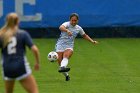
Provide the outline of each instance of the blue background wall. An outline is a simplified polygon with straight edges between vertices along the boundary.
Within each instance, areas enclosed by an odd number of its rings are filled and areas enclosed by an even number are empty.
[[[60,33],[59,28],[58,30],[59,25],[63,23],[64,21],[68,21],[69,19],[69,15],[74,12],[78,13],[80,17],[79,23],[85,30],[90,36],[97,37],[140,37],[140,8],[140,0],[0,0],[0,27],[3,25],[5,17],[8,13],[12,12],[16,12],[19,14],[21,21],[20,27],[26,29],[34,37],[55,37],[59,35]],[[35,15],[39,14],[39,16]]]
[[[80,19],[79,24],[83,27],[94,27],[117,26],[140,26],[140,0],[0,0],[0,2],[3,1],[3,14],[0,18],[0,26],[2,25],[4,20],[3,20],[6,14],[10,12],[17,12],[17,10],[15,8],[16,4],[14,4],[18,1],[19,3],[20,1],[23,2],[23,15],[20,16],[31,16],[37,14],[35,13],[40,13],[42,17],[41,20],[35,21],[30,20],[25,22],[26,21],[22,20],[21,27],[57,27],[63,22],[68,20],[70,14],[74,12],[76,12],[80,15]],[[28,2],[25,1],[30,1],[30,2],[34,1],[36,3],[32,5]]]

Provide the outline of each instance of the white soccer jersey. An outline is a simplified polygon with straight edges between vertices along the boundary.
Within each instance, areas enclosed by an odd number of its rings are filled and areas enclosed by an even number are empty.
[[[63,51],[69,48],[72,49],[73,49],[74,41],[76,37],[78,34],[83,35],[86,33],[84,31],[79,25],[73,26],[70,24],[70,21],[66,22],[65,21],[62,25],[66,27],[66,29],[67,29],[72,32],[72,36],[68,36],[68,33],[66,32],[61,31],[61,33],[60,37],[57,42],[56,47],[56,52],[61,51]]]

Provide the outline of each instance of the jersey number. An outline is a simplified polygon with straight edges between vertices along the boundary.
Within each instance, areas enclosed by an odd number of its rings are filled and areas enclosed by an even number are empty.
[[[16,53],[16,49],[17,41],[16,37],[12,37],[10,42],[7,47],[8,50],[8,54],[15,54]]]

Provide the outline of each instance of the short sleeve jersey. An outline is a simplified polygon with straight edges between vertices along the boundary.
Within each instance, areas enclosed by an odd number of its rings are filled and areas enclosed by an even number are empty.
[[[74,40],[78,34],[83,35],[85,34],[84,30],[78,25],[74,26],[71,25],[69,20],[68,22],[64,22],[62,25],[66,27],[66,29],[67,29],[72,32],[72,36],[68,36],[67,32],[65,32],[61,31],[60,38],[58,40],[57,44],[65,44],[63,43],[68,44],[72,44],[73,45],[74,44]]]
[[[1,37],[0,42],[0,48],[2,49],[1,53],[2,51],[2,55],[3,63],[6,64],[9,62],[15,61],[24,62],[25,59],[24,58],[26,51],[26,47],[27,45],[30,49],[33,45],[33,44],[32,40],[30,36],[26,31],[18,30],[16,34],[11,38],[11,40],[5,48],[3,48],[3,41]]]

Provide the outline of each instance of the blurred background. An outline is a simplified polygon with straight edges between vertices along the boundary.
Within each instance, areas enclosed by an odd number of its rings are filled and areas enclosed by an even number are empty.
[[[15,12],[19,15],[21,23],[20,22],[20,27],[30,33],[39,49],[40,50],[41,66],[39,73],[32,70],[37,81],[39,87],[40,93],[140,93],[140,45],[140,0],[0,0],[0,29],[3,25],[5,20],[6,15],[11,12]],[[85,31],[90,37],[97,39],[100,43],[94,46],[78,36],[79,38],[76,39],[74,50],[74,54],[70,61],[69,67],[72,68],[70,72],[71,79],[70,82],[65,82],[64,77],[57,71],[59,67],[56,62],[52,63],[48,61],[47,56],[49,52],[54,50],[56,41],[60,34],[59,26],[64,22],[69,20],[69,15],[72,13],[79,13],[79,24]],[[27,57],[29,61],[32,68],[34,67],[34,58],[31,51],[27,47]],[[25,89],[24,91],[20,84],[21,83],[17,83],[14,90],[14,93],[25,93]],[[1,75],[0,77],[0,93],[4,93],[4,85],[3,80]],[[0,70],[1,71],[1,65]]]
[[[140,10],[139,12],[140,6],[140,0],[0,0],[0,27],[3,25],[4,21],[6,15],[11,12],[15,12],[19,14],[21,22],[20,27],[24,29],[30,33],[32,37],[36,38],[57,37],[59,36],[60,32],[58,28],[64,21],[69,21],[69,15],[72,13],[78,13],[80,18],[79,21],[79,25],[82,26],[86,33],[90,35],[92,37],[102,38],[107,37],[140,37]]]

